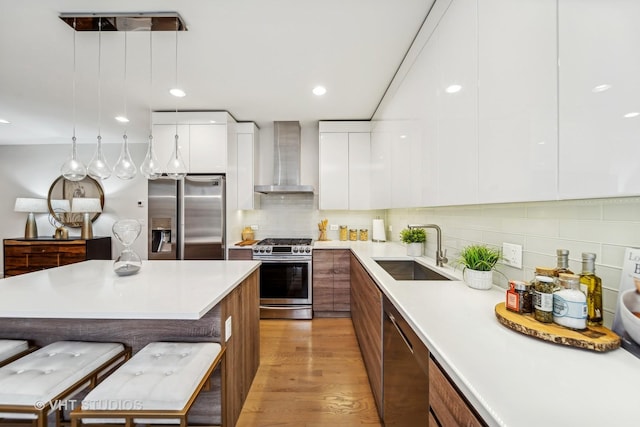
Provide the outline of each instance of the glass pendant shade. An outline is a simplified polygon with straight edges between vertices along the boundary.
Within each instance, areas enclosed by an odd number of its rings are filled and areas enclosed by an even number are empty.
[[[182,179],[187,173],[187,169],[179,149],[178,139],[178,135],[176,133],[175,138],[174,150],[166,168],[167,175],[171,178],[177,180]]]
[[[129,150],[128,142],[128,138],[126,134],[123,137],[123,142],[119,159],[114,167],[114,171],[117,177],[124,180],[129,180],[134,178],[137,173],[137,169],[134,163]]]
[[[108,179],[111,175],[112,171],[106,160],[102,151],[102,137],[99,135],[97,138],[97,144],[96,151],[94,155],[87,168],[87,174],[94,179],[99,180]]]
[[[140,171],[144,177],[150,180],[154,180],[160,177],[162,174],[157,157],[156,157],[153,144],[153,136],[149,134],[149,140],[147,149],[147,153],[143,162],[140,167]]]
[[[80,160],[79,161],[77,155],[76,138],[75,135],[72,139],[72,147],[71,154],[70,158],[65,161],[61,167],[60,171],[62,176],[66,179],[72,181],[80,181],[84,179],[87,174],[87,170],[84,164]]]

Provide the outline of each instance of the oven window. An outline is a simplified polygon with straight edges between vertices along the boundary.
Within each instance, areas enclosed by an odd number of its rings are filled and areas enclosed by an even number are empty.
[[[263,263],[260,268],[260,298],[303,298],[305,299],[309,297],[309,262],[291,263]]]

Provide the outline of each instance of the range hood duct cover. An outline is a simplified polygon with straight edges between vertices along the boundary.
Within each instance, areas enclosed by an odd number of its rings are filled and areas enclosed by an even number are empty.
[[[313,186],[300,184],[301,142],[301,136],[300,123],[296,121],[278,121],[274,123],[274,150],[273,185],[257,185],[253,188],[257,192],[266,194],[273,193],[314,193]]]

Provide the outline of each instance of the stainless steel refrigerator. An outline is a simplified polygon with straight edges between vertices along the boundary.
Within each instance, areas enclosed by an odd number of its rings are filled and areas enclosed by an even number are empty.
[[[225,259],[225,177],[218,175],[188,175],[183,179],[178,181],[168,178],[163,178],[148,181],[148,238],[149,244],[148,259],[183,259],[188,260]]]

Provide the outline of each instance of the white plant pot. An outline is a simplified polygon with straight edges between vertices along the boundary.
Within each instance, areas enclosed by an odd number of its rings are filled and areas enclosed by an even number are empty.
[[[408,243],[407,246],[407,255],[417,257],[422,256],[423,248],[423,243]]]
[[[492,288],[493,282],[492,278],[493,276],[493,271],[479,271],[465,268],[463,274],[464,280],[466,284],[470,287],[474,289],[487,290]]]

